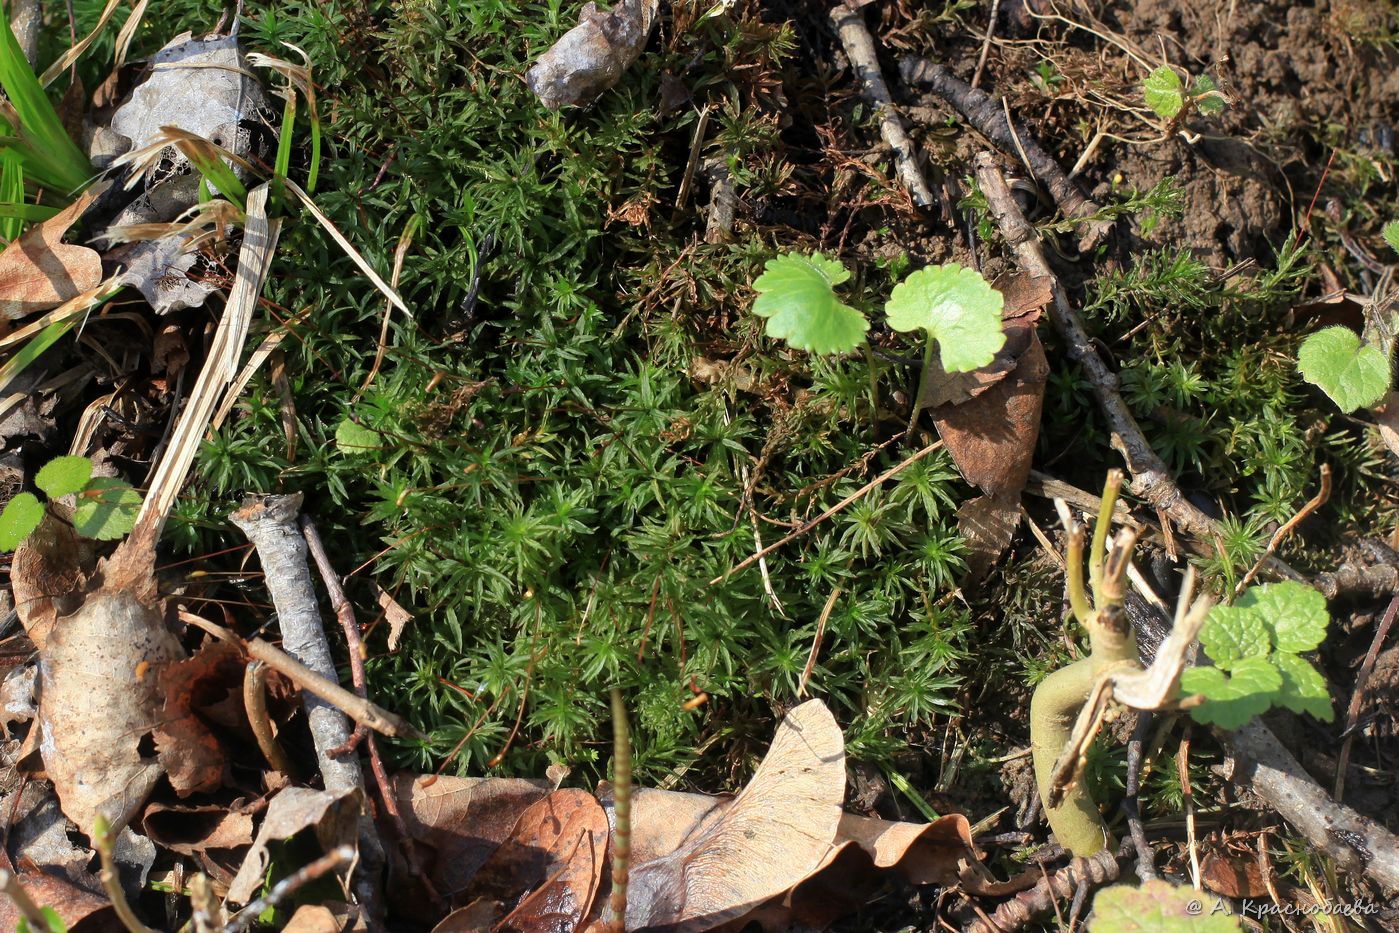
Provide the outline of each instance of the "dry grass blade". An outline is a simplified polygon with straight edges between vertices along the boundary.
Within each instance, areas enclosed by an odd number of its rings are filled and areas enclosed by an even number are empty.
[[[167,452],[155,474],[132,535],[133,542],[140,536],[152,546],[172,508],[195,457],[216,406],[234,382],[254,309],[273,257],[280,228],[280,220],[269,220],[267,216],[268,187],[264,183],[249,193],[246,222],[235,280],[205,363],[195,384],[189,401],[172,436]]]
[[[291,326],[304,320],[308,312],[303,311],[284,325],[268,334],[250,356],[242,369],[230,385],[212,418],[208,429],[216,430],[223,424],[244,389],[254,374],[290,332]]]
[[[114,69],[120,69],[124,65],[126,56],[135,33],[143,18],[150,0],[138,0],[131,14],[118,33],[115,44],[114,57]]]
[[[325,229],[346,254],[387,298],[396,307],[409,317],[413,317],[412,313],[395,290],[382,279],[327,216],[316,206],[308,194],[289,178],[283,181],[288,189]]]
[[[88,48],[96,39],[121,4],[121,0],[108,0],[100,15],[97,24],[89,34],[75,44],[46,69],[40,79],[40,84],[46,87],[73,64]],[[138,12],[132,16],[130,21],[139,22],[140,17]]]

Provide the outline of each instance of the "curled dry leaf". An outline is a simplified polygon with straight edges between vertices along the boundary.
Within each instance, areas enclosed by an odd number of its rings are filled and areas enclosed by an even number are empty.
[[[391,653],[396,652],[404,629],[407,623],[411,621],[412,615],[405,609],[385,590],[377,584],[373,585],[377,603],[383,612],[389,625],[388,648]]]
[[[357,822],[362,804],[362,796],[359,788],[348,788],[339,792],[320,791],[301,787],[290,787],[282,790],[272,798],[253,844],[228,890],[227,899],[234,903],[247,903],[257,892],[263,882],[271,857],[267,847],[274,841],[283,841],[306,829],[312,829],[323,850],[327,852],[339,845],[353,844],[356,838]]]
[[[703,930],[736,918],[800,882],[820,865],[836,836],[845,786],[843,737],[830,711],[817,699],[795,708],[786,715],[768,752],[745,790],[715,818],[701,820],[691,835],[669,853],[633,867],[626,923],[628,929],[657,926],[675,930]]]
[[[0,867],[15,873],[16,879],[33,901],[56,912],[70,933],[108,933],[121,929],[108,902],[105,898],[54,875],[39,871],[16,871],[8,856],[0,851]],[[10,898],[0,896],[0,930],[17,930],[21,915]]]
[[[54,216],[35,225],[0,252],[0,319],[15,320],[31,314],[53,309],[97,285],[103,279],[101,258],[95,250],[85,246],[63,243],[62,238],[93,201],[105,191],[109,184],[93,185],[67,207]]]
[[[91,594],[77,612],[57,621],[40,656],[41,699],[39,708],[40,746],[45,768],[59,797],[64,813],[85,832],[90,832],[97,814],[102,812],[113,826],[123,826],[143,803],[162,772],[157,760],[142,757],[137,747],[158,723],[159,675],[163,667],[184,657],[179,641],[166,629],[160,612],[136,597],[131,590],[102,588]]]
[[[602,874],[608,848],[609,824],[606,812],[592,795],[580,789],[561,789],[526,807],[506,841],[490,856],[475,875],[465,895],[468,901],[499,901],[508,912],[498,925],[505,930],[577,930],[589,914]]]
[[[183,855],[197,855],[212,849],[234,849],[253,843],[253,818],[249,813],[219,805],[180,806],[152,803],[143,814],[142,827],[148,837],[164,848]]]
[[[995,499],[989,496],[978,496],[962,504],[957,511],[958,532],[968,545],[967,574],[970,581],[978,581],[984,578],[992,565],[1011,543],[1020,520],[1020,514],[1018,497]]]
[[[226,760],[221,744],[199,714],[199,710],[223,700],[240,687],[244,672],[242,652],[236,645],[212,640],[190,658],[166,666],[159,674],[160,692],[164,699],[160,723],[154,732],[158,757],[176,792],[183,797],[195,792],[213,790],[220,785]]]
[[[610,10],[601,11],[594,2],[586,3],[580,14],[579,24],[559,39],[527,72],[525,81],[545,106],[555,110],[568,105],[585,106],[616,83],[639,55],[648,38],[658,5],[657,0],[619,0]]]
[[[392,785],[410,837],[426,854],[428,881],[434,891],[449,902],[466,890],[476,872],[510,835],[521,812],[552,791],[547,782],[520,779],[440,777],[428,784],[429,779],[408,774],[394,775]],[[419,879],[404,875],[389,887],[390,893],[405,916],[420,918],[432,917],[430,904]]]

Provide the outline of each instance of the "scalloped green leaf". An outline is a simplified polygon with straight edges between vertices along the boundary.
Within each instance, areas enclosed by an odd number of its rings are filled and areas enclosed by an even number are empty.
[[[955,262],[941,266],[925,268],[911,274],[893,290],[885,309],[889,327],[898,331],[926,330],[937,342],[942,366],[947,372],[968,372],[990,364],[1006,340],[1000,322],[1005,298],[978,273]]]
[[[13,551],[36,529],[44,517],[44,505],[30,492],[22,492],[12,497],[0,513],[0,551],[6,552]]]
[[[1158,879],[1135,886],[1120,884],[1103,889],[1094,897],[1092,911],[1087,924],[1087,933],[1237,933],[1241,928],[1238,917],[1226,911],[1213,911],[1213,898],[1206,898],[1188,886],[1176,886],[1167,881]]]
[[[1197,76],[1192,86],[1191,93],[1195,101],[1195,105],[1199,112],[1206,115],[1211,115],[1222,113],[1226,106],[1226,99],[1218,90],[1216,82],[1207,74]]]
[[[1261,656],[1265,657],[1273,650],[1269,627],[1261,617],[1249,607],[1219,605],[1213,608],[1200,632],[1200,641],[1210,659],[1223,669],[1228,669],[1238,660],[1249,657]]]
[[[1320,592],[1304,584],[1293,581],[1283,581],[1248,588],[1236,602],[1235,607],[1255,612],[1272,630],[1271,645],[1276,651],[1296,653],[1313,650],[1324,641],[1330,620],[1325,598]]]
[[[753,284],[759,295],[753,306],[753,312],[767,321],[766,330],[767,336],[784,340],[792,347],[820,354],[848,352],[863,344],[869,324],[861,312],[840,301],[833,288],[848,279],[850,274],[839,261],[827,258],[819,252],[808,256],[790,253],[768,260],[764,272]]]
[[[82,537],[97,540],[116,540],[129,533],[133,527],[142,503],[141,495],[129,484],[119,479],[107,477],[94,477],[81,492],[72,519],[74,529]]]
[[[1174,119],[1184,107],[1183,83],[1179,75],[1169,66],[1164,65],[1151,72],[1143,82],[1143,92],[1146,103],[1157,115],[1166,120]]]
[[[35,485],[51,499],[78,492],[86,486],[92,475],[93,465],[89,458],[80,456],[61,456],[51,459],[35,476]]]
[[[1360,337],[1347,327],[1338,325],[1315,332],[1304,340],[1298,351],[1298,370],[1306,381],[1317,386],[1345,413],[1377,404],[1389,390],[1391,376],[1389,361],[1379,349],[1362,343]]]
[[[1297,713],[1308,713],[1319,720],[1328,722],[1335,718],[1331,697],[1324,678],[1310,662],[1294,654],[1280,653],[1274,656],[1273,661],[1282,677],[1283,684],[1276,699],[1277,703]]]
[[[1393,220],[1385,224],[1382,230],[1382,236],[1389,245],[1395,252],[1399,252],[1399,220]]]
[[[362,456],[372,453],[382,446],[382,439],[378,433],[360,424],[347,416],[338,425],[335,434],[335,439],[338,450],[343,454],[354,456]]]
[[[1230,730],[1237,729],[1269,709],[1283,684],[1282,674],[1266,657],[1250,657],[1236,661],[1228,674],[1216,667],[1196,667],[1186,670],[1181,676],[1181,689],[1186,693],[1200,693],[1207,699],[1203,704],[1191,709],[1191,714],[1197,721]]]

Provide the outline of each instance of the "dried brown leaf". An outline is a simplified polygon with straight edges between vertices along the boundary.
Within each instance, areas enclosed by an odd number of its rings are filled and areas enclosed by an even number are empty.
[[[510,910],[498,928],[514,930],[578,930],[588,914],[601,878],[608,846],[609,827],[607,813],[593,796],[580,789],[561,789],[525,808],[507,840],[488,858],[475,875],[465,895],[469,900],[498,901]]]
[[[323,850],[328,851],[339,845],[353,844],[356,838],[356,825],[362,805],[362,795],[358,788],[348,788],[338,793],[299,787],[289,787],[280,791],[271,800],[253,845],[228,890],[227,899],[235,903],[247,903],[256,893],[262,882],[270,860],[268,846],[271,842],[285,840],[304,830],[312,829]]]
[[[968,577],[974,581],[983,579],[990,568],[1011,543],[1020,519],[1018,498],[1014,497],[1004,501],[985,496],[978,496],[962,504],[957,511],[959,533],[969,548],[967,563]]]
[[[1268,892],[1256,854],[1249,852],[1239,854],[1212,848],[1201,858],[1200,877],[1204,886],[1215,893],[1234,899],[1247,898],[1254,899],[1267,897]]]
[[[66,815],[84,831],[90,833],[97,813],[104,813],[112,825],[124,825],[141,805],[162,772],[156,759],[142,758],[137,746],[159,721],[159,670],[185,656],[177,639],[166,629],[161,613],[126,589],[102,588],[91,594],[77,612],[57,621],[40,656],[41,699],[39,709],[42,760]]]
[[[79,538],[69,522],[63,521],[53,514],[50,507],[35,530],[15,551],[11,567],[11,579],[17,616],[36,647],[43,649],[57,616],[73,612],[81,604],[83,592],[96,564],[96,555],[91,543]]]
[[[8,856],[0,851],[0,868],[14,872],[17,881],[36,904],[53,909],[71,933],[114,933],[123,929],[105,897],[83,888],[55,875],[39,871],[17,871]],[[21,915],[9,897],[0,896],[0,930],[17,930]]]
[[[162,847],[183,855],[196,855],[212,849],[234,849],[253,843],[253,817],[249,814],[218,805],[182,806],[154,803],[147,808],[142,820],[142,827],[148,837]]]
[[[1044,392],[1049,370],[1044,351],[1033,329],[1025,329],[1028,344],[1012,375],[976,397],[958,405],[945,405],[932,411],[933,420],[953,459],[966,480],[980,487],[989,496],[1003,502],[1017,500],[1028,478],[1038,437]]]
[[[827,707],[815,699],[793,709],[785,717],[765,758],[745,790],[714,819],[702,819],[696,831],[671,853],[633,867],[626,927],[664,926],[674,930],[704,930],[736,918],[796,885],[820,865],[836,836],[845,784],[843,735]]]
[[[486,933],[494,929],[503,912],[503,905],[495,901],[480,899],[452,912],[433,928],[432,933]]]
[[[243,676],[243,654],[236,645],[212,640],[190,658],[167,666],[160,672],[160,691],[164,698],[161,720],[154,733],[159,760],[176,792],[183,797],[196,792],[213,790],[221,784],[226,758],[219,741],[197,712],[228,697],[241,683]]]
[[[602,11],[592,2],[585,4],[580,14],[579,25],[570,30],[545,52],[525,75],[530,88],[548,108],[556,110],[564,106],[585,106],[616,83],[639,55],[647,41],[658,5],[657,0],[619,0],[610,10]]]
[[[1399,391],[1391,391],[1386,397],[1382,404],[1374,410],[1380,437],[1383,442],[1395,456],[1399,458]]]
[[[108,184],[99,184],[89,188],[70,205],[51,218],[35,225],[0,252],[0,318],[12,320],[55,308],[102,282],[102,264],[100,255],[90,247],[62,243],[63,236],[97,197],[106,190]]]
[[[412,615],[405,609],[386,591],[376,583],[374,587],[377,603],[384,612],[389,625],[388,646],[390,653],[396,652],[405,626],[412,619]]]

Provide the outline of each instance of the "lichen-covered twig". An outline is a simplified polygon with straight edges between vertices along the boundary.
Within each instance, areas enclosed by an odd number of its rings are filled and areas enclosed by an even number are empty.
[[[1118,379],[1099,355],[1050,268],[1036,232],[1025,219],[991,153],[983,152],[976,157],[976,176],[993,218],[1021,268],[1031,275],[1049,277],[1054,283],[1054,299],[1048,307],[1050,318],[1062,336],[1068,356],[1084,370],[1111,433],[1113,446],[1122,454],[1132,478],[1132,491],[1154,508],[1170,517],[1181,529],[1201,540],[1213,541],[1220,530],[1217,522],[1186,499],[1165,462],[1154,452],[1118,391]],[[1274,556],[1266,565],[1271,571],[1292,579],[1302,579],[1301,575]]]
[[[997,908],[989,917],[975,921],[966,928],[967,933],[1012,933],[1052,913],[1058,902],[1070,898],[1084,886],[1107,884],[1116,881],[1120,874],[1118,855],[1111,849],[1104,849],[1095,855],[1085,858],[1075,858],[1061,870],[1045,877],[1032,888],[1017,895]]]
[[[897,175],[917,206],[926,208],[934,204],[935,199],[919,166],[915,147],[894,107],[893,101],[879,65],[872,37],[864,24],[862,12],[852,9],[841,2],[835,2],[829,15],[852,66],[862,81],[865,94],[877,111],[883,138],[893,151]]]
[[[632,772],[630,731],[625,704],[619,690],[614,688],[611,692],[614,738],[614,809],[615,819],[612,837],[612,883],[607,914],[602,925],[605,933],[622,933],[625,929],[625,923],[631,855],[631,784]]]
[[[905,58],[901,63],[901,72],[906,82],[926,86],[955,109],[978,131],[1006,152],[1022,157],[1033,177],[1045,186],[1053,200],[1066,216],[1086,222],[1086,230],[1078,241],[1083,250],[1091,249],[1104,239],[1111,227],[1111,222],[1102,218],[1102,207],[1083,194],[1054,158],[1044,151],[1030,135],[1013,126],[1002,106],[984,92],[961,81],[944,66],[921,58]]]

